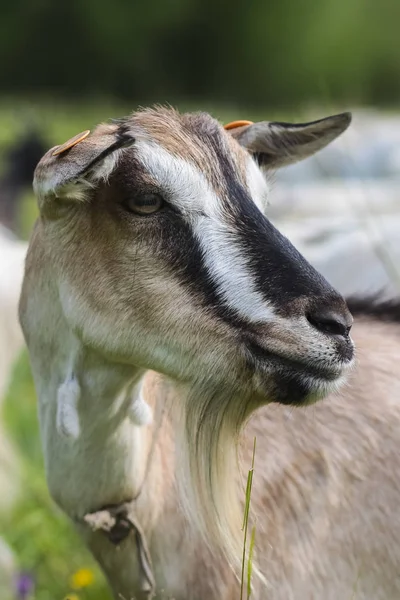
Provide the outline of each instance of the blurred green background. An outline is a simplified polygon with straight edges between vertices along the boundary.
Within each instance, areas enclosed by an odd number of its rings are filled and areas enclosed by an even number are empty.
[[[7,148],[22,136],[27,128],[33,127],[47,147],[64,142],[73,135],[111,117],[123,116],[141,105],[152,103],[171,103],[181,109],[208,110],[221,120],[269,118],[300,119],[313,110],[315,118],[331,112],[367,106],[390,110],[398,109],[400,93],[400,45],[399,41],[400,1],[394,0],[254,0],[231,2],[220,0],[172,0],[134,1],[72,0],[65,2],[50,0],[2,0],[0,6],[0,177]],[[20,569],[31,574],[36,582],[35,600],[60,600],[70,593],[80,600],[107,600],[109,596],[101,575],[67,521],[50,500],[45,483],[36,416],[36,401],[26,353],[17,361],[10,389],[3,404],[3,417],[21,458],[23,493],[12,514],[0,517],[0,532],[15,551]],[[21,196],[14,230],[22,239],[28,236],[37,211],[29,185]],[[88,569],[95,579],[91,584],[75,589],[71,576],[80,569]]]
[[[0,79],[3,92],[33,94],[57,94],[63,97],[106,96],[125,99],[130,103],[142,102],[187,100],[231,103],[249,106],[297,106],[299,102],[316,102],[326,95],[338,102],[396,104],[400,89],[400,45],[398,41],[398,26],[400,19],[400,3],[394,0],[253,0],[230,2],[219,0],[115,0],[111,3],[100,0],[72,0],[65,2],[50,0],[3,0],[0,24]]]

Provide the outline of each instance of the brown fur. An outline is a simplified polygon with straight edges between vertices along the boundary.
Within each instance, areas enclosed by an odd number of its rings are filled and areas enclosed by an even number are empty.
[[[153,110],[148,109],[135,113],[130,121],[133,132],[137,126],[141,132],[142,130],[170,153],[191,163],[199,169],[207,179],[214,190],[218,193],[225,192],[217,166],[218,162],[214,149],[201,136],[202,131],[211,131],[220,127],[217,121],[212,120],[209,115],[201,113],[182,115],[172,109],[164,109],[160,107]],[[247,185],[246,176],[246,162],[249,156],[233,139],[231,135],[226,134],[224,138],[227,154],[232,156],[235,162],[235,167],[243,185]]]

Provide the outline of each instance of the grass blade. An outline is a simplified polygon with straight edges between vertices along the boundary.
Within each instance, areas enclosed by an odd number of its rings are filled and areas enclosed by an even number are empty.
[[[241,585],[240,600],[243,600],[244,586],[244,580],[246,557],[247,536],[248,528],[248,523],[250,506],[252,485],[255,458],[256,444],[256,438],[254,438],[252,461],[251,467],[248,474],[246,489],[246,498],[242,530],[244,530],[244,538],[242,560]],[[253,547],[250,543],[251,557],[250,576],[252,571],[252,558],[254,543],[254,539],[255,532],[253,527],[254,535],[252,531],[252,539]],[[251,590],[251,582],[248,578],[247,584],[248,596],[249,597]]]

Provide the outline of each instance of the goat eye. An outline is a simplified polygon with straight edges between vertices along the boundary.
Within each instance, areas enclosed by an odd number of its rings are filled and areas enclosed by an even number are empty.
[[[146,194],[140,195],[127,199],[125,203],[128,210],[137,214],[144,215],[148,215],[156,212],[161,209],[164,203],[163,199],[160,195],[153,193]]]

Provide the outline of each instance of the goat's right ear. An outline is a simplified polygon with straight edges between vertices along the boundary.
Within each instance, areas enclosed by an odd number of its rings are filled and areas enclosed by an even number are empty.
[[[64,198],[80,200],[85,200],[87,190],[91,188],[99,181],[107,179],[115,167],[122,148],[130,146],[134,143],[134,138],[126,129],[114,124],[102,124],[97,127],[91,135],[88,130],[73,137],[61,146],[52,147],[42,158],[35,169],[33,187],[40,204],[52,198]]]
[[[229,124],[224,127],[257,161],[261,168],[266,170],[279,168],[302,160],[314,154],[326,146],[346,130],[351,121],[351,113],[342,113],[311,122],[297,124],[281,122],[262,122],[254,123],[247,121],[237,121]]]

